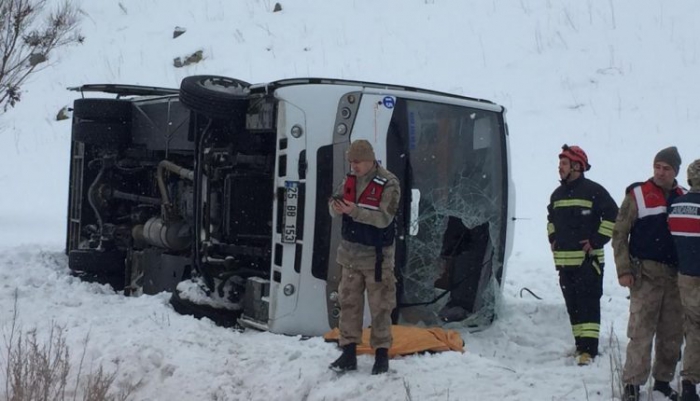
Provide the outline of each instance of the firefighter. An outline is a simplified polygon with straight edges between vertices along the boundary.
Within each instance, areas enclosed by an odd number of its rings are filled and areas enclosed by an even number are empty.
[[[684,313],[684,329],[686,346],[683,354],[682,385],[681,401],[699,401],[695,385],[700,382],[700,158],[688,166],[687,173],[688,184],[691,188],[688,194],[678,197],[671,203],[668,222],[670,231],[673,236],[678,256],[678,285]]]
[[[644,182],[631,184],[628,188],[614,227],[612,240],[619,285],[630,288],[630,311],[627,332],[629,339],[622,379],[624,386],[623,401],[636,401],[640,399],[639,392],[640,386],[647,381],[650,371],[654,379],[653,391],[659,391],[670,399],[677,399],[678,393],[668,385],[674,376],[683,338],[682,317],[682,308],[678,286],[676,251],[667,221],[667,205],[686,191],[677,185],[676,179],[681,163],[681,158],[676,147],[669,147],[657,152],[653,164],[653,177]],[[651,354],[653,341],[655,352],[654,364],[651,368]]]
[[[580,147],[564,145],[559,156],[559,173],[561,185],[552,193],[548,209],[548,236],[572,329],[576,347],[576,361],[579,366],[589,365],[598,354],[600,323],[600,299],[602,295],[604,259],[604,245],[610,240],[618,208],[608,191],[599,184],[585,177],[583,173],[591,168],[586,154]]]
[[[339,325],[340,333],[339,345],[343,348],[342,355],[330,365],[331,369],[338,371],[357,370],[356,347],[362,340],[362,329],[364,305],[364,295],[366,289],[371,317],[371,328],[370,345],[375,351],[375,361],[371,374],[380,374],[388,371],[388,350],[392,344],[391,325],[391,314],[396,305],[396,279],[394,274],[395,236],[395,216],[398,210],[400,197],[400,185],[397,177],[378,164],[371,144],[365,140],[356,140],[350,145],[347,156],[352,171],[346,177],[336,193],[329,201],[329,208],[332,216],[342,215],[342,238],[337,253],[337,262],[340,266],[341,276],[339,287],[340,321]]]

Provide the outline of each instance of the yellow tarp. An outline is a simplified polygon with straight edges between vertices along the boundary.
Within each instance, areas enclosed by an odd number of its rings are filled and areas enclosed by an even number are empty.
[[[392,346],[389,350],[389,357],[393,357],[399,355],[407,355],[422,352],[432,352],[455,351],[464,352],[464,343],[459,333],[453,330],[445,330],[441,328],[427,328],[393,325],[392,330],[393,341]],[[370,328],[363,329],[362,344],[357,346],[357,354],[373,354],[374,352],[369,345],[370,340]],[[323,336],[326,341],[339,341],[339,329],[335,328]]]

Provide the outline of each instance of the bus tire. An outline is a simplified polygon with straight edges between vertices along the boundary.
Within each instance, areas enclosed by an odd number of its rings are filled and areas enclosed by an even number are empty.
[[[230,120],[245,114],[247,108],[249,88],[250,84],[240,80],[221,76],[202,75],[186,77],[182,80],[180,88],[180,101],[184,106],[193,111],[213,119]]]
[[[193,316],[198,319],[207,318],[213,321],[216,325],[224,327],[233,327],[237,326],[237,321],[241,314],[241,312],[227,309],[215,308],[209,305],[195,303],[188,299],[181,297],[180,292],[176,287],[170,299],[170,303],[178,314]]]

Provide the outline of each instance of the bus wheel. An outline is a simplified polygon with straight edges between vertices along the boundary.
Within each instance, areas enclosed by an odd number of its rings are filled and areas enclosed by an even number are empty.
[[[173,292],[169,302],[177,313],[184,315],[189,315],[198,319],[207,318],[213,321],[216,325],[224,327],[237,327],[237,321],[241,314],[241,311],[236,311],[220,308],[216,308],[210,305],[204,304],[199,304],[181,295],[181,291],[176,288]]]
[[[236,79],[218,76],[200,75],[202,76],[193,76],[184,78],[181,83],[180,90],[180,101],[184,106],[193,111],[213,119],[218,119],[229,120],[244,115],[247,108],[249,88],[250,84],[246,82]]]

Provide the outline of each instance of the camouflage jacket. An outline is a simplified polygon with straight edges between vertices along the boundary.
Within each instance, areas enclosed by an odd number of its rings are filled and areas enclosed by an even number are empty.
[[[382,195],[378,211],[357,207],[349,215],[354,221],[382,228],[389,226],[394,219],[399,207],[400,195],[400,186],[398,178],[393,174],[381,166],[378,165],[363,177],[357,177],[356,194],[360,195],[375,176],[381,177],[387,180]],[[336,260],[338,264],[348,267],[362,269],[374,269],[376,257],[374,247],[351,242],[341,239]],[[384,264],[385,268],[394,266],[395,245],[383,247]],[[342,195],[345,184],[345,178],[333,194]],[[329,211],[333,218],[337,216],[329,202]]]
[[[652,278],[658,275],[665,275],[675,271],[675,266],[671,266],[658,259],[658,264],[668,267],[668,271],[650,271],[640,271],[643,267],[643,263],[633,263],[633,258],[639,255],[634,255],[630,253],[630,241],[631,235],[634,235],[633,230],[640,236],[639,229],[635,230],[635,225],[639,221],[639,208],[632,189],[644,183],[637,183],[628,187],[626,195],[619,210],[613,231],[612,240],[615,261],[618,277],[628,274],[634,274],[635,276],[644,275]],[[657,227],[653,228],[658,236],[670,235],[664,218]],[[679,191],[683,191],[683,189],[674,185],[672,192]],[[653,236],[652,233],[647,233]]]

